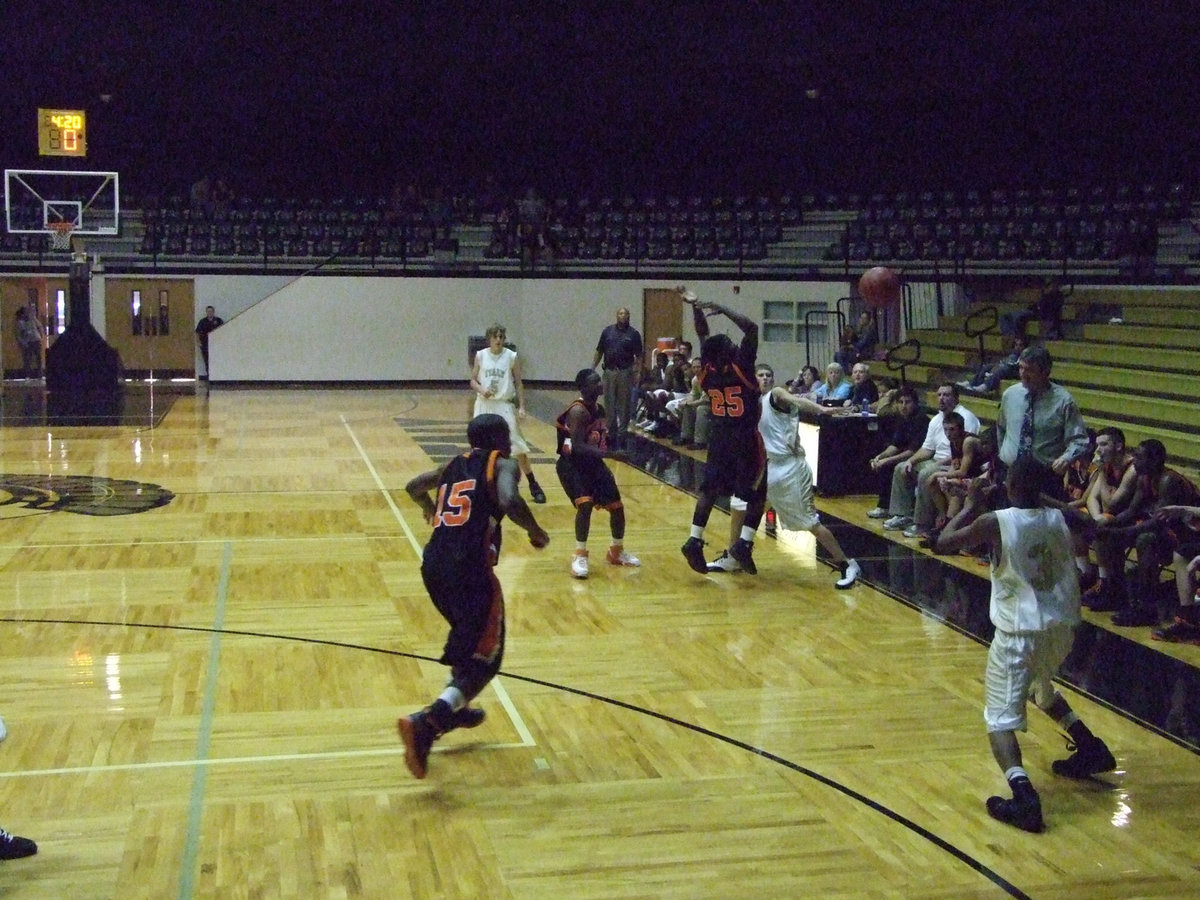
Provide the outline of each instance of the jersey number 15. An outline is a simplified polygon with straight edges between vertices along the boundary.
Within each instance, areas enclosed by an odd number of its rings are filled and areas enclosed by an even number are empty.
[[[436,507],[432,522],[434,528],[441,526],[456,527],[464,525],[470,517],[472,499],[470,493],[476,486],[476,479],[467,479],[450,485],[444,484],[440,485]]]

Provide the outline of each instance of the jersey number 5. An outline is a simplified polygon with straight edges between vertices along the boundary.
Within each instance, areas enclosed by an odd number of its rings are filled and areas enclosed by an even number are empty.
[[[712,415],[737,418],[743,415],[744,405],[740,385],[730,385],[720,389],[709,389],[708,393],[710,397]]]
[[[437,504],[432,523],[434,528],[444,525],[451,527],[463,526],[470,516],[472,502],[470,493],[475,487],[476,479],[467,479],[450,485],[442,484],[439,488]]]

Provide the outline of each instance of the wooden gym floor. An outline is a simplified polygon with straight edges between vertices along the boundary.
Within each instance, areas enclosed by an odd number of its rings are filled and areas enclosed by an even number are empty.
[[[4,536],[0,549],[0,710],[10,734],[0,746],[0,826],[39,841],[37,857],[0,863],[0,896],[6,898],[255,897],[1108,897],[1196,895],[1197,647],[1165,647],[1093,625],[1083,628],[1063,687],[1072,705],[1116,753],[1119,771],[1080,785],[1052,776],[1048,764],[1066,753],[1062,736],[1034,709],[1021,745],[1042,798],[1049,831],[1033,836],[989,820],[982,801],[1006,787],[990,756],[981,718],[987,570],[966,558],[938,559],[887,536],[862,516],[871,498],[840,498],[821,503],[828,523],[865,570],[864,582],[842,593],[806,534],[758,542],[759,576],[696,576],[679,555],[692,511],[698,456],[641,440],[632,465],[614,465],[630,516],[626,547],[644,560],[637,571],[606,567],[607,516],[593,517],[593,575],[585,582],[569,578],[573,513],[554,477],[552,420],[571,394],[532,390],[527,432],[549,504],[533,507],[553,543],[535,552],[510,525],[499,572],[508,600],[509,643],[503,675],[480,697],[488,722],[438,742],[425,782],[405,770],[394,722],[441,691],[443,625],[422,589],[417,563],[427,528],[401,488],[408,478],[461,447],[471,399],[464,389],[213,390],[175,395],[162,416],[135,411],[108,424],[64,425],[45,419],[0,427]],[[707,536],[714,555],[727,541],[728,517],[715,511]]]

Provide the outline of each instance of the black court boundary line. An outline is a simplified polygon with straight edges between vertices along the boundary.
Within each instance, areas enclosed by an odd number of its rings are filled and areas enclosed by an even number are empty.
[[[1200,755],[1200,747],[1150,721],[1136,712],[1082,686],[1076,679],[1060,674],[1054,681],[1132,723],[1196,755]],[[956,577],[966,578],[974,585],[987,586],[988,580],[982,574],[966,572],[947,565],[935,555],[929,556],[910,546],[891,542],[874,531],[826,512],[821,512],[822,521],[829,527],[857,534],[876,550],[893,545],[906,550],[910,557],[921,556],[936,563]],[[889,583],[870,577],[871,565],[864,565],[859,581],[886,596],[940,623],[986,647],[990,644],[990,638],[942,616],[895,590]],[[1145,657],[1159,660],[1164,665],[1196,666],[1142,645],[1123,635],[1103,629],[1085,620],[1078,627],[1080,635],[1103,634],[1128,646],[1139,649]],[[693,497],[699,496],[695,490],[670,480],[640,465],[640,453],[619,461],[643,473],[661,484]],[[640,450],[682,456],[678,449],[631,432],[626,439]],[[536,416],[544,415],[551,398],[535,395],[527,399],[527,406],[538,406]],[[816,560],[832,569],[836,569],[818,545]],[[721,497],[713,507],[729,514],[728,498]],[[438,424],[430,420],[412,420],[413,425]],[[702,467],[707,463],[702,459],[694,459],[695,466]],[[395,418],[396,424],[405,427],[401,419]],[[416,441],[424,450],[424,444],[418,436]],[[878,552],[864,559],[878,558]]]
[[[902,826],[982,875],[1011,897],[1032,900],[1029,896],[989,867],[931,831],[884,805],[851,788],[813,770],[749,743],[656,711],[574,687],[501,670],[500,675],[518,681],[572,694],[656,719],[722,742],[789,769],[835,791]],[[46,624],[135,628],[281,640],[343,649],[360,650],[434,663],[439,660],[423,655],[360,644],[323,639],[236,629],[218,629],[200,626],[71,619],[0,617],[0,622],[15,624]]]

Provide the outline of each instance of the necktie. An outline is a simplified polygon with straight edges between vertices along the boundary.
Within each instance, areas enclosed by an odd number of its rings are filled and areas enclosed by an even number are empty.
[[[1017,454],[1018,458],[1032,453],[1034,432],[1034,409],[1035,395],[1028,391],[1026,408],[1021,426]]]

